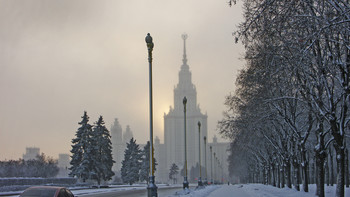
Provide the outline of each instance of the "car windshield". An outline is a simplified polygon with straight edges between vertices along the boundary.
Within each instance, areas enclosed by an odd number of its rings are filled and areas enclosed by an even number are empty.
[[[55,193],[56,193],[56,189],[50,188],[33,188],[31,189],[26,190],[19,196],[22,197],[54,197]]]

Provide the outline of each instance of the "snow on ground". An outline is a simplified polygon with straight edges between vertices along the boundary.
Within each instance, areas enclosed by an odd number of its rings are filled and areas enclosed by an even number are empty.
[[[207,196],[212,192],[220,188],[220,186],[216,185],[212,185],[210,186],[203,187],[199,188],[191,189],[180,190],[174,194],[167,197],[183,196],[194,197],[200,197],[198,196],[203,197]]]
[[[200,188],[188,189],[185,190],[179,189],[179,191],[174,194],[169,194],[169,197],[233,197],[316,197],[315,193],[316,185],[309,185],[309,192],[297,191],[295,189],[285,188],[279,188],[268,185],[256,184],[237,184],[235,185],[213,185],[205,187]],[[92,189],[85,189],[71,188],[74,195],[82,196],[86,194],[102,193],[106,192],[126,190],[139,190],[145,189],[145,185],[138,185],[130,186],[124,185],[122,186],[115,186],[110,188]],[[326,197],[335,197],[335,186],[325,186],[325,193]],[[345,196],[350,197],[350,188],[345,188]],[[158,187],[170,187],[165,185],[158,185]]]
[[[239,184],[237,185],[222,185],[208,186],[202,189],[193,189],[180,191],[173,195],[168,197],[231,197],[229,196],[236,197],[234,196],[241,197],[316,197],[315,193],[316,189],[316,185],[309,185],[309,192],[298,191],[294,189],[286,188],[279,188],[267,185],[257,184]],[[326,186],[325,193],[325,197],[335,197],[335,186]],[[350,197],[350,189],[346,187],[345,194],[346,197]]]
[[[81,189],[75,188],[76,189],[69,188],[74,195],[75,195],[82,196],[80,195],[103,193],[114,191],[118,191],[133,190],[144,189],[145,187],[136,186],[134,187],[130,187],[126,186],[128,187],[110,188],[99,188],[93,189],[79,188]],[[2,192],[1,191],[0,196],[8,196],[17,197],[20,195],[12,195],[14,194],[18,194],[24,192],[22,191],[18,192]]]
[[[99,188],[93,189],[82,189],[78,190],[70,188],[73,194],[75,195],[82,196],[88,194],[106,193],[114,191],[118,191],[135,190],[143,190],[148,186],[144,184],[135,184],[131,186],[129,185],[118,185],[120,186],[113,185],[108,188],[103,188],[97,189]],[[164,184],[160,184],[156,186],[159,188],[168,188],[179,187],[175,185],[173,186],[169,186]]]
[[[111,188],[105,188],[101,189],[95,188],[97,189],[91,189],[75,190],[71,190],[74,195],[79,195],[77,196],[88,194],[106,193],[107,192],[117,191],[134,190],[140,190],[146,188],[143,186],[135,186],[133,187],[127,187]]]
[[[135,184],[131,186],[129,185],[112,185],[108,188],[101,188],[91,189],[84,187],[68,187],[72,192],[75,195],[82,196],[88,194],[97,194],[106,193],[114,191],[118,191],[135,190],[144,190],[147,186],[144,184]],[[24,192],[22,191],[19,191],[15,192],[0,192],[0,196],[8,196],[17,197],[20,195],[14,195],[17,194]],[[168,188],[177,187],[175,186],[169,186],[164,184],[160,184],[159,183],[158,188],[166,187]]]

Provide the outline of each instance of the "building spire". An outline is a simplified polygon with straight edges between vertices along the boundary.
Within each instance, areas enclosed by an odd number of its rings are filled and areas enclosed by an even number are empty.
[[[183,61],[183,66],[185,66],[185,64],[188,68],[187,62],[186,47],[186,40],[188,37],[189,36],[185,33],[183,34],[181,35],[183,36],[181,36],[184,42],[184,46]]]

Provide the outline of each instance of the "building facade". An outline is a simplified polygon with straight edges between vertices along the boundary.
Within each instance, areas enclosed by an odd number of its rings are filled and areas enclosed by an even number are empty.
[[[195,85],[192,82],[192,74],[187,63],[186,44],[187,35],[182,35],[183,42],[184,46],[183,51],[183,56],[181,68],[178,75],[179,81],[174,90],[174,106],[170,108],[169,112],[164,114],[164,144],[161,144],[158,138],[155,139],[155,156],[158,162],[157,170],[155,174],[157,182],[170,183],[169,176],[169,171],[172,164],[175,163],[181,171],[184,167],[185,148],[184,141],[184,107],[183,100],[185,96],[187,100],[186,111],[187,164],[187,176],[189,182],[196,182],[195,178],[190,176],[191,172],[189,171],[199,164],[199,151],[201,156],[201,165],[205,170],[205,165],[206,163],[206,170],[202,171],[202,180],[209,180],[225,181],[228,177],[227,151],[229,147],[229,143],[224,143],[218,142],[216,136],[209,142],[204,142],[204,136],[208,139],[207,114],[202,113],[197,101],[197,93]],[[183,177],[179,172],[177,182],[180,183],[183,181]],[[199,135],[199,129],[198,122],[201,123]],[[199,142],[201,147],[201,150],[199,150]],[[205,143],[207,147],[203,147]],[[199,174],[198,172],[194,174]]]
[[[187,167],[187,174],[189,174],[189,169],[199,163],[199,143],[203,143],[203,137],[207,135],[207,115],[202,113],[197,101],[197,93],[195,85],[192,82],[192,74],[187,63],[186,44],[187,35],[182,35],[184,46],[184,50],[181,68],[179,72],[179,81],[174,90],[174,108],[171,107],[168,113],[164,115],[164,141],[166,153],[166,165],[169,169],[174,162],[180,169],[184,168],[185,148],[184,117],[184,107],[183,100],[185,96],[187,100],[186,107],[186,139]],[[204,152],[202,148],[201,151],[202,159],[204,156]],[[199,121],[201,125],[200,130],[200,137],[199,134],[199,127],[198,125]]]
[[[197,102],[197,91],[195,86],[192,82],[192,74],[187,63],[186,44],[187,35],[181,35],[184,43],[182,64],[178,74],[179,80],[173,91],[174,93],[174,103],[168,113],[164,113],[164,143],[162,144],[157,136],[154,140],[155,158],[158,164],[156,167],[155,175],[157,183],[171,183],[169,176],[170,167],[174,163],[178,166],[180,172],[184,167],[185,148],[184,137],[184,107],[183,100],[185,96],[187,100],[186,109],[186,136],[187,147],[186,151],[187,155],[187,176],[189,182],[196,182],[195,178],[190,176],[191,170],[199,164],[199,152],[201,155],[201,165],[204,169],[206,162],[207,164],[206,170],[202,171],[202,180],[211,179],[219,181],[223,178],[225,181],[228,174],[227,165],[227,150],[229,147],[229,143],[222,143],[218,142],[216,137],[213,138],[211,143],[206,142],[206,148],[204,148],[204,136],[208,139],[207,114],[202,112]],[[132,133],[128,125],[124,134],[120,125],[117,118],[111,128],[112,143],[113,151],[113,158],[116,162],[112,170],[118,173],[120,170],[126,144],[132,138]],[[179,171],[177,183],[182,183],[183,177]],[[201,124],[199,133],[198,121]],[[140,145],[141,150],[144,145]],[[212,147],[212,151],[210,153],[210,147]],[[201,147],[199,151],[199,143]]]
[[[38,158],[36,157],[40,155],[40,148],[34,147],[26,147],[26,152],[27,153],[23,154],[23,160],[27,161],[28,160],[32,160]]]
[[[123,132],[122,127],[117,118],[116,117],[113,125],[112,125],[110,130],[111,132],[112,152],[113,158],[115,162],[112,168],[112,170],[117,174],[115,175],[119,176],[122,164],[121,164],[124,158],[124,151],[126,147],[126,143],[128,143],[133,136],[133,134],[129,125],[126,126],[126,129],[124,133]]]
[[[71,167],[70,162],[70,156],[69,154],[65,154],[61,153],[60,155],[59,153],[58,161],[57,165],[59,169],[59,171],[57,175],[57,177],[68,177],[69,175],[69,171],[70,173],[69,168]]]

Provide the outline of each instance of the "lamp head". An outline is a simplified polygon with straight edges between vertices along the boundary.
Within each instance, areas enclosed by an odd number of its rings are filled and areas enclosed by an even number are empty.
[[[147,44],[152,43],[153,40],[151,36],[150,37],[150,33],[148,33],[145,39],[145,40]]]
[[[183,99],[183,103],[185,106],[187,102],[187,98],[185,96]]]
[[[189,36],[185,33],[183,33],[181,37],[182,37],[183,40],[186,40],[188,37]]]
[[[145,40],[147,44],[148,49],[151,50],[152,50],[154,46],[153,39],[150,35],[150,33],[148,33],[145,39]]]

